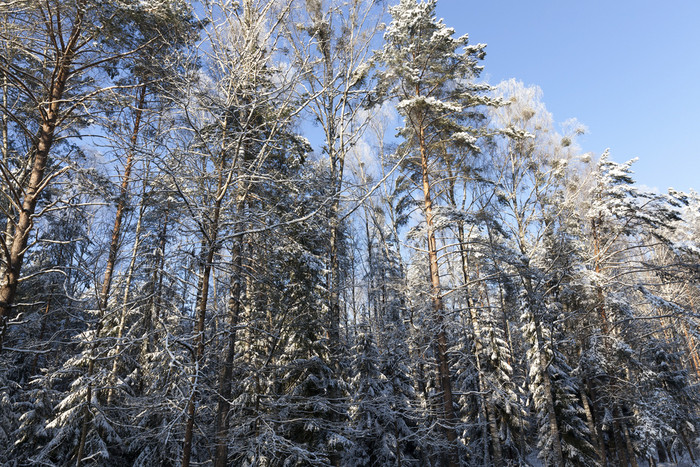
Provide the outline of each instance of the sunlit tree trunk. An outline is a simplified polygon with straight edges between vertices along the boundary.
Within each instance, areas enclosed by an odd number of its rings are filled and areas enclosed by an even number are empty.
[[[111,384],[107,393],[107,405],[111,404],[114,396],[115,390],[114,386],[116,382],[119,365],[120,357],[123,347],[122,339],[123,339],[127,315],[128,315],[131,286],[136,268],[136,262],[142,239],[142,229],[145,206],[142,198],[135,230],[135,239],[132,248],[132,252],[125,280],[117,332],[117,343],[115,347],[110,378]],[[141,196],[145,196],[145,189]]]
[[[145,104],[146,92],[146,84],[140,84],[136,103],[133,127],[125,166],[120,187],[120,194],[114,221],[106,266],[100,294],[100,309],[104,312],[107,308],[113,275],[116,263],[121,233],[121,228],[124,212],[127,207],[128,187],[131,180],[131,174],[135,159],[136,149]]]
[[[224,172],[225,159],[222,153],[217,170],[218,174],[217,189],[215,193],[211,219],[206,231],[202,231],[203,263],[196,313],[196,322],[194,332],[195,358],[195,372],[192,376],[190,394],[187,404],[187,418],[183,443],[182,467],[188,467],[191,460],[196,401],[204,365],[205,343],[205,324],[212,269],[214,257],[218,247],[218,238],[220,226],[221,207],[227,191],[230,180],[226,178]],[[223,128],[227,128],[227,119],[224,119]],[[226,137],[222,135],[222,141],[225,141]]]
[[[456,466],[458,464],[455,425],[456,418],[454,408],[454,403],[450,370],[450,364],[447,352],[448,346],[444,320],[444,308],[441,293],[441,288],[438,261],[438,251],[433,220],[433,211],[427,151],[424,132],[425,128],[421,127],[419,131],[419,143],[424,209],[424,213],[427,229],[427,246],[431,287],[431,296],[434,319],[437,327],[437,333],[435,346],[437,363],[437,372],[442,393],[442,407],[445,424],[445,433],[450,446],[449,463]]]
[[[72,73],[73,61],[79,48],[83,22],[85,0],[80,0],[78,4],[70,33],[66,41],[55,42],[57,58],[51,74],[52,79],[48,86],[48,93],[41,110],[41,118],[38,132],[35,137],[31,151],[33,158],[29,180],[23,190],[24,194],[14,227],[10,243],[0,242],[7,262],[4,277],[0,278],[0,351],[2,350],[7,321],[14,304],[24,258],[33,224],[33,218],[39,197],[51,179],[44,176],[49,162],[49,154],[53,144],[56,130],[62,116],[63,94]]]

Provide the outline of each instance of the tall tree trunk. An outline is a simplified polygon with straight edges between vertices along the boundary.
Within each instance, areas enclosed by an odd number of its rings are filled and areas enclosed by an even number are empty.
[[[700,357],[698,354],[698,345],[694,336],[689,333],[687,321],[683,321],[682,325],[684,333],[692,368],[693,368],[696,378],[700,378]],[[695,308],[692,290],[688,290],[686,293],[689,301],[692,314],[696,314],[696,308]]]
[[[214,460],[214,467],[225,467],[228,463],[228,437],[229,433],[233,367],[235,354],[236,336],[237,327],[239,323],[243,294],[242,288],[243,276],[243,256],[245,236],[240,234],[234,240],[232,251],[233,268],[231,278],[231,287],[228,304],[228,340],[225,358],[221,368],[219,383],[219,390],[215,423],[216,441]],[[236,214],[239,218],[243,215],[242,211],[244,207],[243,199],[240,199],[236,209]],[[243,232],[243,224],[239,221],[236,226],[236,231]]]
[[[112,233],[107,262],[103,281],[100,294],[100,309],[104,312],[107,308],[108,300],[119,247],[119,242],[121,234],[121,226],[125,209],[127,205],[128,186],[131,180],[131,173],[135,158],[136,149],[145,102],[146,92],[146,85],[141,83],[136,103],[134,123],[130,140],[130,145],[120,188],[120,195],[117,207]]]
[[[321,10],[313,13],[315,21],[319,29],[317,34],[319,51],[321,52],[324,71],[322,101],[323,112],[326,120],[324,124],[325,136],[325,141],[329,156],[330,167],[331,201],[329,217],[330,236],[329,243],[329,270],[327,275],[329,299],[329,338],[331,349],[334,354],[338,352],[340,341],[340,270],[338,253],[340,237],[340,194],[342,189],[345,154],[341,144],[341,149],[336,148],[337,124],[332,85],[334,78],[333,64],[329,26],[323,20]]]
[[[470,321],[475,343],[475,357],[477,372],[479,391],[478,399],[479,403],[479,418],[486,424],[484,428],[484,441],[490,439],[493,454],[492,465],[499,467],[503,465],[502,447],[501,446],[497,423],[494,413],[495,409],[491,403],[487,409],[486,395],[489,394],[485,379],[482,359],[484,351],[481,336],[481,327],[476,312],[476,308],[468,287],[469,282],[468,263],[463,222],[458,223],[458,235],[463,281],[467,298],[467,306],[469,310]],[[489,462],[486,455],[483,462]]]
[[[528,292],[526,298],[530,301],[529,307],[532,312],[532,316],[535,332],[535,337],[536,341],[533,345],[537,347],[537,361],[532,363],[539,366],[538,370],[541,374],[545,400],[545,409],[550,431],[552,442],[551,448],[553,453],[555,466],[564,466],[564,460],[561,442],[561,433],[557,419],[555,405],[554,395],[548,368],[549,364],[547,356],[543,354],[543,350],[545,341],[542,334],[542,325],[536,311],[537,307],[531,301],[533,286],[532,282],[529,278],[525,278],[525,287]],[[524,250],[522,254],[527,254]]]
[[[586,417],[587,423],[591,436],[592,441],[597,448],[599,457],[603,466],[607,466],[607,461],[605,449],[605,444],[603,438],[599,433],[596,425],[592,407],[588,399],[588,395],[591,391],[590,389],[591,385],[589,380],[586,380],[586,386],[587,390],[581,390],[581,397]]]
[[[187,419],[183,444],[183,454],[181,466],[188,467],[191,460],[191,452],[193,437],[195,414],[195,407],[199,384],[200,373],[203,369],[204,361],[204,331],[206,315],[207,302],[209,293],[211,272],[214,255],[216,250],[215,243],[218,230],[218,209],[216,209],[215,219],[217,227],[215,229],[213,221],[209,241],[205,242],[205,254],[203,258],[204,262],[202,269],[202,275],[200,283],[196,313],[196,323],[194,331],[195,337],[195,372],[192,376],[191,382],[192,386],[190,394],[187,404]]]
[[[77,453],[76,467],[81,467],[84,454],[87,436],[88,426],[88,420],[90,416],[89,403],[83,408],[83,419],[79,441]],[[87,397],[89,402],[92,397],[92,387],[88,385],[86,398]],[[91,359],[89,365],[89,372],[92,372],[94,367],[94,360]]]
[[[91,343],[90,356],[87,375],[88,379],[85,412],[83,418],[78,453],[77,467],[81,464],[85,446],[90,416],[90,409],[93,389],[91,381],[94,371],[97,347],[102,325],[102,319],[107,306],[110,286],[115,263],[121,229],[121,223],[124,210],[126,206],[126,197],[138,134],[140,124],[142,108],[145,98],[145,86],[142,87],[130,144],[130,149],[127,159],[127,163],[123,177],[115,221],[113,229],[108,260],[101,292],[98,303],[100,307],[101,315],[98,319],[98,323],[95,332],[95,340]]]
[[[123,346],[122,340],[128,312],[130,289],[136,267],[136,261],[141,242],[142,222],[145,209],[143,198],[140,207],[136,226],[135,237],[130,262],[127,271],[127,276],[125,281],[119,320],[117,331],[117,339],[110,377],[110,385],[107,395],[107,405],[111,405],[115,393],[114,386],[116,383],[120,357]],[[142,196],[145,196],[145,188]]]
[[[1,146],[2,156],[2,163],[6,164],[9,158],[9,125],[8,112],[4,110],[1,114],[2,136]],[[8,104],[8,95],[9,83],[7,74],[3,72],[2,95],[2,109],[9,109]]]
[[[2,350],[7,324],[15,300],[24,258],[33,224],[33,218],[38,200],[48,181],[44,177],[49,159],[49,153],[54,142],[56,129],[61,119],[60,111],[66,85],[71,75],[71,67],[78,48],[84,14],[85,0],[78,1],[76,17],[69,37],[59,52],[45,104],[42,107],[40,125],[30,153],[34,155],[28,185],[23,189],[24,195],[15,225],[11,245],[2,245],[7,262],[7,266],[4,277],[0,278],[0,352]]]
[[[150,282],[152,288],[148,303],[143,317],[145,338],[141,350],[141,357],[142,359],[153,350],[154,342],[158,340],[158,334],[153,332],[154,324],[154,319],[157,323],[159,319],[159,312],[162,296],[163,271],[165,258],[165,251],[167,240],[168,227],[170,212],[170,200],[168,199],[165,211],[161,230],[158,236],[158,243],[154,252],[153,269]]]
[[[688,350],[690,366],[695,374],[696,378],[700,376],[700,358],[697,351],[697,344],[695,340],[688,330],[688,324],[684,321],[681,325],[684,334],[685,340],[686,345]],[[693,315],[695,312],[693,306]]]
[[[329,295],[329,339],[333,353],[336,354],[338,350],[340,341],[340,296],[339,292],[340,286],[340,277],[338,251],[338,247],[340,231],[339,226],[339,202],[334,193],[331,208],[330,222],[331,228],[329,252],[330,269],[328,273]]]
[[[616,410],[620,418],[619,423],[621,430],[621,435],[624,441],[625,450],[626,450],[630,465],[633,467],[638,467],[636,456],[627,425],[627,423],[623,417],[622,411],[618,406]]]
[[[457,440],[455,425],[456,418],[454,408],[450,370],[450,365],[447,353],[448,345],[444,320],[444,308],[441,293],[436,236],[434,230],[430,179],[429,178],[428,158],[424,129],[421,125],[419,135],[419,143],[421,159],[422,186],[424,198],[424,208],[427,231],[427,238],[433,312],[435,323],[437,327],[437,337],[435,346],[437,365],[437,370],[442,396],[442,408],[445,425],[446,438],[450,447],[449,458],[449,466],[458,466]]]
[[[688,438],[685,428],[680,428],[678,431],[682,441],[687,450],[691,460],[692,464],[694,465],[696,464],[695,460],[695,456],[693,450],[692,444]]]
[[[624,441],[622,433],[622,429],[620,424],[616,419],[613,423],[613,430],[615,449],[617,456],[618,460],[618,464],[622,467],[626,467],[629,465],[627,457],[627,450]]]
[[[365,230],[367,241],[367,256],[368,254],[367,265],[367,322],[371,327],[373,323],[372,318],[374,318],[374,325],[378,326],[377,314],[378,316],[376,294],[373,271],[376,266],[374,259],[371,234],[369,224],[369,214],[366,213],[365,220]]]
[[[41,319],[41,324],[38,339],[38,341],[43,343],[46,330],[48,317],[51,304],[51,298],[49,298],[46,303]],[[35,375],[38,363],[40,354],[38,351],[33,357],[30,371],[30,375]]]
[[[329,254],[330,270],[328,275],[329,301],[329,340],[331,355],[331,367],[336,378],[340,378],[341,368],[342,349],[340,335],[340,275],[339,244],[341,239],[340,198],[343,185],[343,177],[345,157],[345,152],[342,127],[342,116],[340,121],[336,118],[333,91],[334,72],[331,46],[331,33],[330,28],[321,34],[319,41],[320,50],[323,56],[324,70],[324,86],[328,92],[324,93],[324,106],[327,119],[326,124],[326,142],[329,154],[331,169],[331,177],[332,195],[329,220],[330,229]],[[339,386],[334,384],[329,391],[329,398],[337,406],[342,397]],[[340,452],[334,448],[330,453],[330,463],[334,466],[340,465]],[[330,417],[332,422],[337,422],[341,417],[339,410],[333,410]],[[337,127],[341,127],[339,147],[336,147]]]
[[[485,400],[488,427],[492,446],[493,456],[493,465],[499,467],[504,465],[502,448],[496,415],[495,405],[488,395]],[[492,310],[488,292],[484,283],[481,281],[479,264],[477,262],[476,269],[477,286],[480,291],[480,300],[485,305],[487,310]],[[488,386],[483,374],[481,378],[483,387],[482,392],[489,395],[492,392]],[[479,329],[479,333],[481,336],[481,330],[475,312],[477,311],[472,308],[474,313],[474,318]],[[482,355],[483,353],[483,343],[482,346]]]
[[[546,359],[541,354],[538,358],[543,381],[546,408],[549,426],[552,439],[552,449],[554,456],[554,461],[556,466],[564,466],[564,461],[561,443],[561,435],[556,415],[554,396],[547,364],[545,364]],[[541,323],[533,314],[533,318],[535,322],[536,337],[538,341],[538,346],[541,351],[544,342],[541,330]]]
[[[192,376],[192,387],[187,406],[187,420],[183,445],[183,453],[181,467],[189,467],[191,459],[195,413],[195,409],[200,373],[204,365],[205,337],[204,339],[206,313],[210,284],[210,279],[214,257],[218,247],[218,239],[221,208],[231,180],[231,174],[225,178],[224,172],[226,164],[226,135],[228,127],[228,119],[224,118],[222,125],[222,152],[217,171],[217,188],[214,199],[213,211],[211,221],[207,227],[203,225],[202,236],[202,249],[206,252],[200,282],[196,315],[195,338],[195,372]]]

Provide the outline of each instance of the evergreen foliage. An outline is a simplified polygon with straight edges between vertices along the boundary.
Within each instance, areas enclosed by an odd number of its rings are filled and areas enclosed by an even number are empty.
[[[511,79],[494,87],[481,78],[486,45],[471,43],[435,16],[436,0],[399,0],[392,5],[370,0],[215,0],[197,3],[184,0],[0,0],[0,465],[387,466],[650,465],[696,461],[699,435],[700,196],[694,192],[654,193],[634,183],[634,160],[618,164],[608,151],[596,158],[576,146],[583,127],[573,122],[558,131],[538,89]]]

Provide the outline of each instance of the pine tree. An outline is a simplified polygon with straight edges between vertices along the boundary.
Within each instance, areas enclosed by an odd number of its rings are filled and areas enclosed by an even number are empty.
[[[441,407],[446,436],[450,449],[449,457],[451,466],[457,463],[458,449],[455,428],[456,421],[450,364],[447,352],[449,346],[446,335],[436,236],[435,215],[433,206],[435,195],[431,182],[438,156],[446,142],[475,150],[478,131],[463,122],[476,106],[488,104],[489,100],[482,95],[489,87],[473,84],[481,69],[476,63],[484,56],[483,45],[468,46],[467,37],[453,38],[454,32],[435,18],[435,1],[419,2],[412,0],[403,0],[390,10],[392,21],[385,35],[385,46],[377,55],[377,63],[385,68],[380,72],[380,91],[388,96],[399,100],[397,108],[404,118],[405,126],[399,131],[405,142],[401,149],[408,154],[406,170],[422,188],[423,205],[431,286],[431,298],[436,331],[436,349],[437,371],[442,399]]]

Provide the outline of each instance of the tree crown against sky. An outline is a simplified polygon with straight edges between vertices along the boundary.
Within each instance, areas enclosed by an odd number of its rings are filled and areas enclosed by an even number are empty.
[[[378,465],[501,466],[541,462],[556,465],[632,465],[694,461],[698,439],[698,286],[700,201],[696,192],[652,192],[634,182],[635,161],[615,162],[616,153],[583,154],[584,128],[572,121],[558,128],[540,89],[514,79],[489,83],[488,49],[442,15],[447,1],[298,0],[184,1],[79,0],[59,1],[0,0],[0,180],[0,463],[60,465]]]

